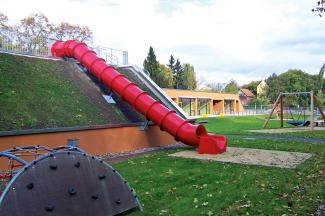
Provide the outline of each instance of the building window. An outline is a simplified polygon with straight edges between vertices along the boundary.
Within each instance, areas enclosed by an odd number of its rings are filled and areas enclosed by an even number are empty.
[[[225,98],[224,103],[225,113],[233,113],[234,111],[234,101],[232,100],[226,100]]]
[[[202,98],[198,98],[198,115],[210,114],[210,100],[208,99]]]
[[[179,106],[190,116],[194,116],[195,114],[195,99],[193,98],[179,98]]]

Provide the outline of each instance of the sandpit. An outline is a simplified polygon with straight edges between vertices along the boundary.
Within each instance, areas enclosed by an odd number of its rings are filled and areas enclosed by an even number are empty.
[[[244,148],[228,147],[226,152],[222,154],[215,155],[203,154],[199,154],[194,150],[190,150],[182,151],[169,155],[170,156],[195,159],[234,163],[252,165],[257,165],[274,167],[287,168],[294,168],[312,156],[313,155],[309,153],[289,152],[284,151],[264,150],[260,149]]]

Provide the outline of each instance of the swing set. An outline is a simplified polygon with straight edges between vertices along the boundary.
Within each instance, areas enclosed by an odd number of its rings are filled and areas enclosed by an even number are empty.
[[[292,92],[280,93],[276,101],[273,105],[273,107],[270,113],[263,126],[264,130],[265,129],[269,122],[275,110],[276,110],[277,115],[279,112],[280,116],[280,124],[282,129],[283,127],[284,123],[284,111],[283,107],[284,103],[284,97],[290,95],[305,95],[310,97],[310,115],[309,119],[306,118],[307,104],[307,102],[299,112],[298,118],[295,119],[293,114],[288,103],[286,106],[286,119],[287,123],[296,126],[309,126],[312,131],[316,122],[318,126],[318,121],[315,121],[315,114],[314,112],[315,104],[318,109],[320,114],[323,119],[323,123],[325,120],[325,116],[322,110],[319,102],[315,96],[313,91],[309,91],[311,92]],[[303,120],[299,119],[303,116]],[[291,118],[289,118],[289,113],[291,116]]]

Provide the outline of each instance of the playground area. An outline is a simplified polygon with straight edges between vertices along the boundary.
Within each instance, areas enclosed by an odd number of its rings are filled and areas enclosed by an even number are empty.
[[[78,60],[80,65],[91,74],[91,79],[96,85],[96,89],[105,84],[115,94],[108,92],[113,110],[111,114],[118,117],[109,125],[98,125],[83,127],[47,128],[9,131],[13,125],[6,125],[9,129],[2,132],[1,143],[4,149],[1,153],[2,158],[9,158],[8,170],[0,176],[2,192],[0,200],[0,213],[16,215],[24,215],[25,208],[30,211],[27,215],[42,215],[47,211],[61,216],[70,211],[72,215],[88,215],[94,211],[98,215],[116,215],[121,213],[129,215],[257,215],[261,214],[282,215],[299,215],[314,214],[325,201],[325,140],[324,125],[314,125],[314,108],[309,117],[304,114],[304,120],[310,119],[309,127],[291,124],[283,118],[283,104],[280,109],[281,116],[280,121],[269,121],[275,107],[269,116],[264,115],[248,116],[222,116],[189,121],[182,117],[182,112],[169,107],[169,103],[148,84],[145,92],[136,78],[130,83],[128,76],[108,65],[84,44],[72,40],[66,42],[58,41],[54,43],[52,53],[57,57],[72,57]],[[92,103],[79,110],[76,118],[84,117],[87,124],[91,124],[87,119],[98,120],[86,116],[87,112],[82,111],[92,110]],[[78,138],[66,147],[61,146],[68,136],[72,139],[74,135]],[[277,133],[271,131],[266,138],[259,133],[264,130],[283,130]],[[21,143],[30,144],[43,141],[42,146],[37,145],[21,147]],[[94,110],[99,113],[107,111],[99,100],[99,106],[104,110]],[[74,89],[75,96],[70,94],[71,98],[78,97],[78,89]],[[76,71],[76,79],[80,79],[80,72]],[[19,129],[26,126],[12,124]],[[49,123],[57,124],[55,117]],[[34,124],[45,121],[35,119]],[[111,120],[110,114],[102,117]],[[67,65],[68,60],[59,60]],[[57,68],[63,63],[57,62]],[[90,84],[88,91],[93,91]],[[128,124],[117,124],[124,121]],[[46,192],[52,195],[45,197]],[[68,100],[63,105],[69,105]],[[108,164],[112,162],[113,168]]]
[[[273,138],[257,138],[259,134],[246,131],[246,128],[260,129],[267,116],[252,116],[250,117],[235,117],[209,118],[206,125],[210,133],[222,130],[224,134],[240,134],[241,136],[234,136],[228,137],[228,146],[236,148],[243,148],[247,151],[251,149],[264,151],[269,150],[283,153],[285,157],[279,158],[274,162],[288,164],[293,152],[294,153],[308,156],[303,160],[290,167],[282,168],[275,166],[266,166],[262,164],[251,164],[239,163],[214,161],[210,156],[201,156],[205,159],[199,159],[196,153],[196,159],[171,156],[177,154],[183,154],[190,151],[193,156],[193,150],[186,147],[146,154],[114,164],[117,169],[131,182],[142,202],[145,215],[234,215],[243,214],[256,215],[268,213],[272,215],[303,215],[314,214],[317,208],[324,202],[325,186],[325,133],[321,131],[306,131],[307,135],[300,132],[295,132],[280,134],[284,136],[310,138],[321,138],[323,142],[316,142],[300,141]],[[249,158],[257,161],[264,157],[250,153]],[[279,122],[273,123],[272,127],[279,127]],[[130,215],[143,215],[136,212]],[[218,155],[213,156],[217,161]],[[221,154],[220,158],[226,157]]]

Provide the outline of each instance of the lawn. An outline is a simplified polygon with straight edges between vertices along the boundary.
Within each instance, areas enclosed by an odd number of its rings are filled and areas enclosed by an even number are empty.
[[[295,132],[276,134],[270,134],[258,133],[248,132],[248,130],[252,130],[261,129],[266,119],[266,115],[258,115],[256,116],[231,116],[211,118],[202,118],[197,121],[207,120],[209,122],[205,125],[210,132],[222,134],[244,134],[257,135],[280,136],[305,137],[306,138],[325,138],[325,131],[313,131]],[[266,128],[280,128],[280,122],[271,120]],[[293,126],[284,121],[284,128],[294,128]]]
[[[101,116],[97,107],[91,104],[88,98],[83,95],[78,87],[75,83],[65,78],[64,74],[67,70],[64,62],[25,57],[0,53],[0,131],[7,130],[56,127],[83,125],[100,124],[107,123]]]
[[[295,141],[267,139],[244,139],[232,136],[229,140],[229,146],[266,149],[285,151],[292,151],[312,153],[313,157],[294,169],[279,168],[195,160],[171,157],[167,155],[183,149],[148,154],[119,163],[113,165],[130,183],[135,190],[144,208],[144,213],[134,212],[130,215],[264,215],[304,215],[313,214],[319,205],[325,201],[325,152],[324,143],[310,143]],[[223,133],[244,133],[245,128],[254,129],[259,126],[264,117],[257,116],[238,119],[231,117],[226,117],[218,119],[209,119],[208,128],[210,132],[218,132],[220,128]],[[217,122],[222,125],[209,125],[213,122]],[[238,123],[232,128],[232,123]]]
[[[209,122],[205,125],[209,131],[211,132],[223,134],[248,134],[247,130],[262,129],[264,123],[267,116],[265,115],[258,115],[254,116],[226,116],[224,117],[206,118],[198,120],[206,120]],[[271,120],[268,125],[267,128],[278,128],[281,126],[280,125],[279,121],[273,121]],[[285,122],[284,121],[284,126],[287,127],[293,127]]]

